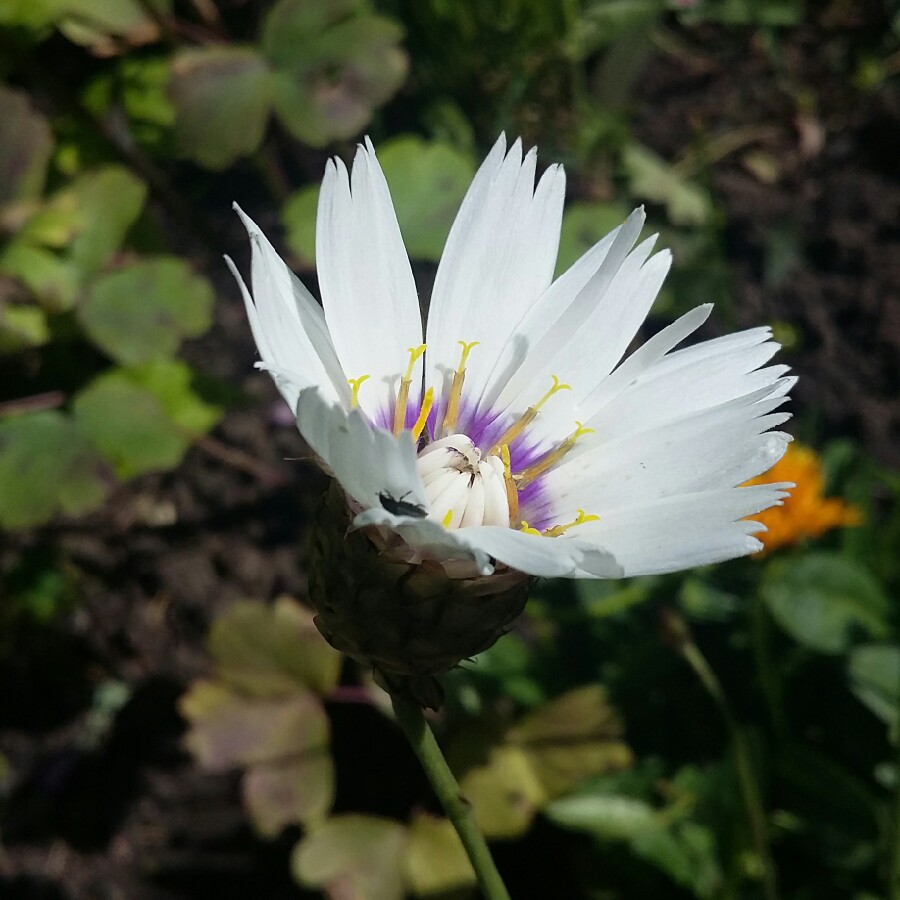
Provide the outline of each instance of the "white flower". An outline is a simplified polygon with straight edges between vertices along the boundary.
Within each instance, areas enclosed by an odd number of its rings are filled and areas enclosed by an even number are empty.
[[[358,149],[350,174],[340,159],[328,162],[317,208],[317,264],[324,311],[286,266],[254,223],[238,209],[252,241],[252,297],[237,273],[261,361],[296,414],[299,431],[347,494],[358,527],[373,526],[402,537],[412,557],[467,561],[485,576],[498,564],[538,576],[613,577],[666,572],[749,554],[762,546],[753,535],[764,527],[746,518],[782,501],[785,484],[739,486],[770,468],[782,455],[790,437],[770,430],[790,417],[780,410],[795,379],[786,377],[787,366],[766,366],[778,347],[764,327],[673,350],[705,321],[712,306],[699,306],[659,332],[629,356],[624,355],[647,315],[671,264],[668,250],[652,255],[655,236],[634,246],[645,219],[640,209],[554,281],[566,177],[561,166],[549,166],[535,187],[536,154],[501,136],[480,168],[455,219],[437,272],[423,337],[418,294],[385,179],[370,141]]]

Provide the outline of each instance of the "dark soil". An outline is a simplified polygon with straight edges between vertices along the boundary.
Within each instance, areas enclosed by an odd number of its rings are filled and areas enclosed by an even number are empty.
[[[69,618],[15,634],[16,648],[0,661],[0,751],[11,765],[3,809],[0,896],[25,900],[153,900],[302,897],[288,875],[287,857],[296,833],[270,844],[255,839],[240,810],[236,777],[198,772],[182,750],[176,700],[188,681],[206,671],[202,640],[212,617],[237,598],[269,599],[281,593],[305,597],[301,547],[308,514],[321,492],[324,479],[297,460],[302,444],[293,429],[280,422],[275,391],[251,366],[255,355],[235,288],[224,273],[212,273],[220,288],[217,326],[188,352],[199,367],[244,389],[248,402],[230,411],[208,445],[194,448],[179,471],[129,483],[99,514],[11,541],[0,553],[0,574],[23,554],[58,554],[81,600]],[[743,149],[763,150],[777,162],[777,177],[768,184],[752,172],[742,151],[713,160],[710,174],[727,223],[726,242],[734,276],[736,323],[747,326],[778,319],[794,324],[801,339],[788,360],[803,376],[797,390],[798,408],[822,408],[826,432],[854,434],[885,463],[900,463],[900,253],[900,192],[895,159],[900,140],[900,95],[895,87],[862,96],[847,85],[845,57],[855,51],[846,30],[819,25],[797,33],[775,62],[756,39],[708,30],[682,35],[689,53],[655,56],[639,83],[638,136],[666,158],[674,158],[702,132],[715,136],[755,127],[759,135]],[[128,686],[129,698],[98,739],[89,739],[89,712],[95,688],[111,679]],[[379,732],[384,757],[407,762],[393,733]],[[773,247],[781,242],[791,249],[786,266],[773,265]],[[801,114],[799,97],[814,87],[816,109]],[[346,722],[336,722],[338,736],[354,741]],[[246,255],[236,227],[233,246],[239,260]]]

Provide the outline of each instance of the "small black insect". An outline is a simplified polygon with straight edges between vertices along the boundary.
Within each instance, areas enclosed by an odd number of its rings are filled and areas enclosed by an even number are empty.
[[[407,501],[404,499],[410,492],[403,495],[399,499],[394,497],[389,492],[383,491],[378,495],[383,508],[387,511],[395,515],[400,515],[418,518],[423,518],[427,516],[427,510],[419,504]]]

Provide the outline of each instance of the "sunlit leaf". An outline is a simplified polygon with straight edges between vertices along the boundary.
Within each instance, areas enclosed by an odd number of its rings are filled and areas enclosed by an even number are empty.
[[[173,257],[142,260],[98,278],[91,286],[87,296],[79,308],[79,317],[89,337],[111,357],[124,364],[133,365],[174,355],[183,339],[203,334],[211,323],[213,291],[206,279],[194,273],[185,261]]]
[[[659,818],[657,812],[650,804],[639,798],[599,793],[590,793],[560,798],[545,807],[544,814],[558,825],[575,830],[588,832],[600,838],[611,840],[623,840],[632,838],[649,829],[659,827]]]
[[[476,884],[476,877],[456,830],[449,819],[434,817],[424,812],[413,817],[409,830],[409,840],[404,860],[406,879],[410,889],[415,895],[424,896],[443,893]]]
[[[855,648],[850,654],[848,662],[848,672],[852,688],[857,697],[877,716],[891,728],[895,741],[900,725],[900,654],[900,646],[887,644],[870,644]]]
[[[0,527],[19,528],[36,525],[48,520],[57,513],[79,514],[99,505],[108,494],[109,480],[103,476],[105,465],[91,444],[69,418],[56,411],[44,411],[13,417],[0,421]]]
[[[145,185],[127,170],[118,166],[108,166],[85,174],[70,183],[64,190],[76,196],[79,212],[79,227],[69,249],[69,259],[85,273],[95,272],[118,250],[128,230],[142,210],[146,194]]]
[[[291,250],[298,256],[301,264],[310,268],[314,267],[315,261],[316,233],[316,220],[319,191],[318,185],[310,185],[294,193],[282,209],[282,216],[286,231],[286,241]]]
[[[536,775],[549,799],[565,793],[588,776],[629,767],[634,759],[631,751],[621,738],[623,728],[619,716],[610,705],[603,687],[599,685],[589,685],[570,691],[530,713],[508,732],[507,741],[527,751]]]
[[[307,753],[300,757],[282,762],[252,766],[244,775],[242,781],[242,796],[255,828],[264,837],[275,837],[288,825],[318,821],[327,814],[332,805],[334,793],[334,767],[330,756],[324,748],[316,752]]]
[[[323,638],[313,623],[312,613],[300,604],[288,597],[281,597],[271,606],[251,601],[236,604],[213,624],[208,637],[208,647],[219,677],[230,685],[252,695],[269,696],[295,692],[299,685],[325,695],[336,685],[340,673],[341,657]]]
[[[176,139],[181,152],[205,167],[216,170],[225,169],[240,157],[253,152],[261,142],[269,115],[273,87],[271,70],[265,60],[252,48],[231,45],[188,49],[179,52],[172,58],[169,96],[174,105]]]
[[[401,900],[404,896],[403,862],[408,838],[405,826],[396,821],[364,815],[343,815],[331,818],[309,832],[295,847],[291,861],[294,877],[304,887],[322,889],[330,900]]]
[[[761,594],[778,624],[801,644],[819,652],[835,654],[846,652],[854,645],[868,640],[885,638],[889,632],[890,603],[880,584],[869,572],[847,558],[827,553],[812,553],[793,559],[774,562],[768,566],[761,588]]]
[[[623,152],[623,161],[632,191],[637,197],[665,205],[670,221],[677,225],[701,225],[708,221],[712,211],[711,203],[706,192],[680,175],[675,169],[649,150],[637,144],[628,144]]]
[[[185,740],[186,745],[203,767],[219,770],[263,764],[283,764],[305,758],[325,749],[329,739],[328,721],[320,702],[309,692],[296,691],[289,696],[268,699],[245,697],[218,681],[196,681],[180,700],[180,711],[191,725]]]
[[[171,469],[179,463],[191,442],[198,437],[218,414],[191,391],[189,383],[190,372],[183,363],[163,363],[131,371],[115,369],[101,375],[76,395],[73,404],[73,413],[79,425],[112,464],[119,477],[128,478],[150,471]]]
[[[471,802],[477,824],[486,836],[494,838],[512,839],[527,831],[535,815],[548,798],[536,774],[528,753],[520,748],[501,744],[491,750],[487,762],[466,772],[460,783],[463,795]]]
[[[45,313],[40,307],[23,305],[0,305],[0,354],[14,352],[29,347],[39,346],[49,341],[50,333]]]
[[[38,197],[43,190],[49,161],[53,148],[53,137],[48,123],[44,117],[33,105],[29,96],[22,92],[0,85],[0,205],[15,201]]]

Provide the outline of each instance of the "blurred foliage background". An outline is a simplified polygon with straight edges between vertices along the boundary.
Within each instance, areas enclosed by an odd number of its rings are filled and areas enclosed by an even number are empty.
[[[891,0],[483,0],[0,0],[0,895],[74,900],[324,896],[336,900],[474,897],[471,872],[369,675],[324,645],[305,610],[302,540],[325,481],[307,464],[289,412],[258,372],[242,306],[220,254],[247,264],[246,240],[229,204],[239,201],[314,288],[316,186],[330,154],[348,158],[364,133],[374,138],[425,300],[453,216],[477,164],[500,130],[540,145],[542,162],[564,161],[570,186],[558,267],[562,270],[641,202],[677,262],[644,336],[700,302],[716,301],[716,320],[705,334],[769,322],[798,374],[794,446],[776,479],[798,481],[794,499],[770,516],[766,553],[706,570],[619,583],[541,583],[515,631],[445,680],[447,706],[434,722],[515,898],[900,899],[900,475],[900,261],[900,90],[900,9]]]

